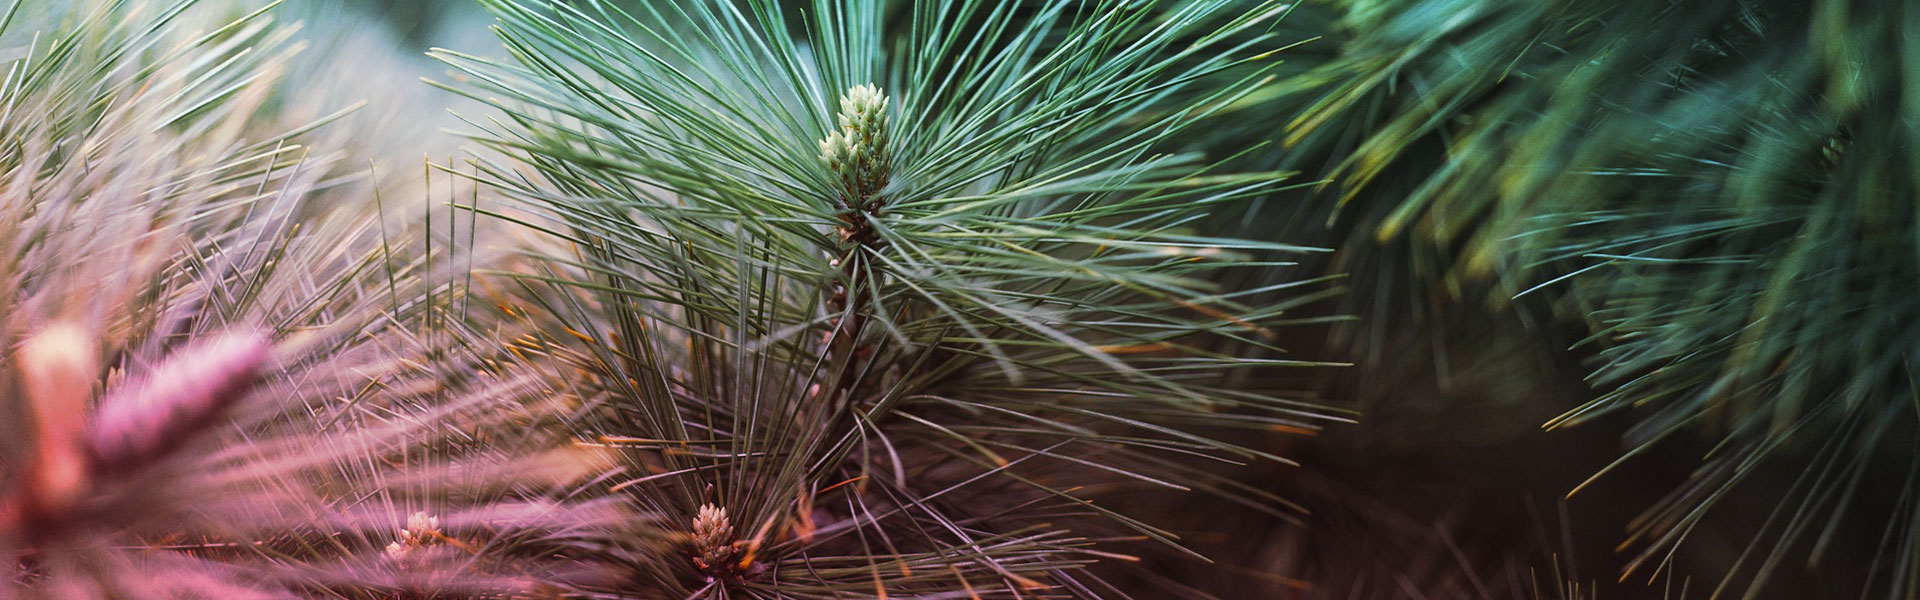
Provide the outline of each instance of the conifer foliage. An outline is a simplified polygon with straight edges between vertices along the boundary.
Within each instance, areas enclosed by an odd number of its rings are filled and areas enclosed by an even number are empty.
[[[1340,416],[1306,401],[1222,384],[1232,371],[1315,365],[1309,361],[1241,358],[1212,351],[1222,339],[1271,350],[1301,281],[1251,290],[1213,288],[1206,278],[1222,271],[1272,267],[1306,247],[1208,236],[1192,226],[1208,212],[1282,187],[1283,174],[1223,172],[1194,156],[1160,151],[1257,82],[1263,29],[1286,10],[1282,3],[1190,2],[1168,11],[1126,2],[813,2],[796,30],[776,2],[543,3],[490,1],[512,61],[438,52],[468,83],[447,88],[498,102],[503,115],[475,137],[502,158],[480,160],[477,179],[518,201],[517,209],[491,211],[553,241],[517,279],[534,320],[549,323],[538,350],[572,365],[556,380],[585,406],[574,425],[584,439],[621,449],[628,463],[605,489],[654,516],[655,543],[623,542],[632,588],[659,595],[746,598],[925,597],[1091,597],[1115,594],[1083,567],[1128,552],[1177,550],[1176,535],[1100,506],[1098,494],[1137,487],[1218,492],[1275,511],[1279,501],[1184,465],[1196,460],[1285,460],[1213,438],[1225,428],[1307,433]],[[1202,90],[1197,81],[1248,64],[1237,81]],[[1105,539],[1119,534],[1158,541],[1121,547]]]
[[[255,11],[202,28],[193,4],[101,1],[58,7],[12,3],[0,15],[0,39],[12,44],[0,78],[0,407],[0,598],[115,599],[358,597],[479,597],[531,592],[552,580],[591,575],[563,558],[567,536],[613,519],[608,503],[567,503],[545,492],[564,486],[585,460],[540,451],[533,380],[489,368],[493,346],[452,315],[463,288],[427,274],[443,262],[395,256],[391,244],[424,244],[425,232],[398,219],[390,236],[381,213],[360,202],[330,208],[318,199],[341,200],[321,180],[335,154],[299,144],[300,133],[327,123],[299,123],[260,138],[257,113],[276,88],[275,72],[290,50],[290,29]]]
[[[1912,497],[1915,350],[1920,262],[1916,260],[1916,100],[1910,5],[1847,1],[1630,2],[1356,0],[1334,3],[1342,44],[1329,60],[1284,85],[1303,109],[1275,111],[1291,146],[1329,159],[1338,201],[1388,215],[1370,235],[1416,239],[1415,252],[1442,260],[1452,290],[1497,288],[1501,296],[1546,298],[1592,333],[1578,350],[1591,353],[1598,398],[1546,424],[1555,429],[1630,411],[1637,421],[1620,464],[1705,433],[1704,460],[1684,485],[1636,520],[1630,546],[1641,550],[1631,569],[1641,579],[1664,572],[1679,545],[1722,504],[1758,497],[1778,505],[1761,526],[1742,531],[1744,550],[1709,587],[1716,593],[1758,595],[1773,572],[1796,561],[1830,570],[1820,556],[1851,545],[1854,555],[1882,555],[1861,570],[1910,574],[1916,554]],[[1870,534],[1846,533],[1850,507],[1891,490],[1893,511],[1860,515]],[[1868,588],[1910,595],[1911,576],[1881,574]]]
[[[348,20],[321,23],[344,52],[295,61],[300,32],[270,0],[0,0],[0,599],[674,599],[729,600],[1239,597],[1240,582],[1284,598],[1614,598],[1588,576],[1623,575],[1623,597],[1911,597],[1920,592],[1920,324],[1920,50],[1916,2],[1576,0],[474,0],[495,21],[488,50],[435,50],[358,73],[442,70],[410,93],[330,87],[397,43]],[[1628,527],[1619,572],[1586,566],[1595,480],[1636,474],[1661,480],[1646,500],[1592,511]],[[390,165],[442,109],[472,144],[441,164]],[[354,95],[375,119],[317,107]],[[1547,519],[1539,490],[1575,494]],[[1295,385],[1360,400],[1342,409]],[[326,3],[299,14],[336,19]],[[409,14],[457,14],[440,3]]]

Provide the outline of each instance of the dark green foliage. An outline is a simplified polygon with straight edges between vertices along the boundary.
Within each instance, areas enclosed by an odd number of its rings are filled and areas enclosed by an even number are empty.
[[[1598,399],[1549,424],[1554,428],[1637,407],[1639,425],[1627,434],[1630,457],[1684,431],[1721,439],[1687,484],[1635,523],[1642,562],[1660,563],[1713,507],[1750,490],[1779,499],[1779,513],[1750,535],[1752,546],[1718,584],[1721,592],[1753,594],[1797,550],[1875,543],[1847,537],[1839,515],[1867,489],[1912,489],[1915,351],[1920,348],[1920,307],[1910,292],[1920,283],[1919,172],[1914,168],[1920,67],[1910,31],[1920,12],[1906,5],[1847,1],[1682,3],[1676,2],[1393,1],[1339,3],[1346,38],[1336,58],[1285,85],[1311,102],[1289,122],[1289,145],[1336,158],[1331,174],[1343,202],[1392,207],[1374,233],[1438,250],[1450,290],[1492,285],[1507,296],[1541,297],[1589,324]],[[1905,572],[1913,562],[1912,504],[1900,501],[1883,542],[1890,568]],[[1805,477],[1791,486],[1739,485],[1759,471],[1783,469]],[[1889,577],[1875,589],[1907,589],[1907,577]]]
[[[1091,501],[1130,488],[1214,491],[1272,512],[1289,509],[1263,492],[1182,464],[1195,460],[1241,461],[1279,458],[1211,438],[1210,429],[1310,432],[1334,417],[1316,405],[1224,383],[1234,370],[1315,365],[1298,359],[1248,359],[1207,349],[1226,339],[1276,352],[1274,328],[1317,282],[1295,281],[1253,289],[1216,288],[1207,278],[1226,271],[1272,268],[1303,247],[1202,235],[1193,226],[1211,211],[1280,188],[1282,173],[1227,173],[1188,156],[1155,152],[1249,90],[1262,74],[1258,66],[1221,86],[1193,86],[1250,61],[1279,5],[1203,1],[1160,12],[1117,2],[814,2],[797,32],[774,2],[700,2],[621,9],[602,3],[550,4],[493,1],[513,62],[441,52],[474,86],[449,88],[501,99],[505,115],[477,139],[531,169],[483,160],[478,178],[521,202],[503,215],[566,244],[517,274],[536,316],[561,332],[534,345],[587,375],[564,383],[584,404],[579,430],[627,453],[629,468],[609,489],[658,517],[658,535],[622,541],[636,590],[743,597],[995,596],[1088,597],[1113,594],[1082,568],[1111,556],[1110,534],[1141,535],[1172,547],[1175,535]]]

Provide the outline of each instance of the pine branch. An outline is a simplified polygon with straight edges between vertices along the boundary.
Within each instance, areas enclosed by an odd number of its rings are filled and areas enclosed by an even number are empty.
[[[539,452],[548,441],[533,381],[486,370],[499,348],[452,309],[465,289],[434,274],[452,259],[443,253],[401,260],[391,254],[377,216],[324,190],[325,155],[297,143],[315,122],[272,127],[255,113],[277,90],[273,74],[286,61],[290,29],[274,25],[264,8],[192,33],[198,14],[189,3],[100,2],[55,8],[67,19],[33,35],[0,30],[1,38],[26,42],[0,69],[0,173],[0,295],[8,353],[0,364],[0,415],[0,472],[31,474],[0,481],[0,555],[10,565],[4,595],[71,598],[363,597],[397,591],[495,597],[594,576],[569,559],[581,533],[626,519],[611,503],[556,502],[541,497],[598,467],[591,452]],[[409,527],[406,542],[424,547],[404,560],[382,551],[405,521],[404,504],[442,516],[433,537]],[[391,236],[396,245],[431,239],[429,228],[408,226]]]
[[[500,97],[498,118],[475,124],[477,141],[511,160],[476,158],[477,180],[519,201],[523,213],[495,212],[547,239],[516,279],[529,312],[549,321],[539,349],[590,376],[555,382],[590,407],[576,423],[584,440],[620,448],[637,474],[606,490],[661,516],[665,532],[621,542],[632,579],[616,590],[678,595],[774,594],[810,597],[977,593],[983,597],[1092,596],[1083,568],[1104,555],[1110,532],[1130,531],[1176,548],[1175,535],[1098,505],[1086,491],[1137,486],[1243,494],[1180,468],[1181,455],[1227,461],[1280,458],[1214,439],[1207,430],[1231,427],[1309,431],[1336,417],[1316,405],[1214,385],[1225,371],[1318,363],[1251,360],[1202,349],[1214,337],[1271,347],[1271,324],[1292,305],[1241,302],[1288,286],[1245,292],[1211,288],[1208,273],[1265,267],[1302,247],[1194,234],[1205,212],[1280,188],[1284,173],[1226,173],[1191,156],[1156,153],[1257,82],[1259,66],[1246,50],[1283,6],[1195,2],[1163,10],[1120,3],[938,3],[817,2],[797,32],[775,2],[643,5],[630,12],[606,3],[537,3],[491,1],[512,61],[437,51],[469,84],[445,87],[477,98]],[[1254,72],[1207,92],[1193,87],[1211,75],[1249,64]],[[731,535],[718,535],[713,514],[725,514]],[[1167,100],[1189,91],[1199,99],[1166,107]]]
[[[1551,301],[1588,328],[1601,397],[1548,424],[1553,429],[1628,411],[1640,413],[1621,463],[1704,432],[1716,449],[1687,484],[1636,521],[1636,540],[1645,541],[1638,563],[1660,573],[1678,546],[1718,506],[1760,495],[1777,500],[1778,511],[1716,585],[1715,593],[1757,594],[1795,548],[1834,551],[1849,507],[1866,505],[1865,495],[1902,495],[1898,472],[1865,475],[1863,464],[1914,460],[1887,422],[1910,422],[1914,335],[1912,303],[1897,299],[1915,280],[1911,210],[1899,206],[1919,190],[1911,172],[1914,129],[1897,99],[1911,60],[1897,48],[1904,33],[1860,3],[1744,1],[1720,4],[1406,1],[1342,3],[1347,40],[1338,56],[1284,86],[1311,99],[1305,112],[1291,119],[1288,142],[1332,157],[1345,201],[1386,212],[1376,232],[1384,239],[1402,236],[1440,262],[1450,289],[1488,287],[1505,295]],[[1778,472],[1804,482],[1787,489],[1762,489],[1759,475]],[[1901,593],[1910,583],[1878,578],[1864,587]],[[1448,19],[1429,17],[1444,4]],[[1877,493],[1861,482],[1884,481]]]

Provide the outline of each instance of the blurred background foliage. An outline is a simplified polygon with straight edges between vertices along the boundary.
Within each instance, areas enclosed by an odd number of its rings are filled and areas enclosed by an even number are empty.
[[[1150,562],[1127,570],[1147,598],[1178,589],[1227,597],[1426,598],[1576,597],[1909,597],[1920,567],[1915,541],[1914,352],[1920,348],[1919,162],[1914,149],[1920,93],[1920,6],[1855,0],[1731,0],[1720,2],[1529,0],[1330,0],[1302,3],[1281,23],[1275,77],[1183,144],[1254,168],[1291,170],[1322,185],[1267,197],[1250,210],[1214,216],[1218,232],[1334,248],[1293,269],[1346,276],[1346,294],[1319,304],[1310,316],[1342,317],[1285,344],[1310,357],[1343,356],[1356,364],[1301,383],[1357,409],[1364,422],[1310,439],[1243,439],[1307,458],[1303,465],[1235,475],[1301,503],[1311,514],[1290,520],[1193,498],[1140,496],[1186,529],[1218,563]],[[289,10],[323,24],[354,13],[381,24],[391,60],[434,76],[445,70],[417,60],[430,45],[486,52],[485,13],[465,0],[290,0]]]

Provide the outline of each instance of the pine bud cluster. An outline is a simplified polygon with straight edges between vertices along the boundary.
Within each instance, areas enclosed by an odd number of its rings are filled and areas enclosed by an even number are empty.
[[[423,549],[436,544],[440,539],[439,519],[422,511],[410,515],[406,527],[397,531],[396,539],[385,548],[386,555],[395,560],[404,560],[408,559]]]
[[[850,208],[869,209],[873,198],[888,182],[890,157],[888,153],[889,128],[886,114],[889,98],[878,88],[870,83],[852,87],[841,99],[838,117],[839,129],[820,141],[821,160],[840,176],[847,193],[846,202]]]
[[[738,546],[734,537],[734,531],[726,509],[709,504],[700,507],[691,527],[691,558],[697,568],[711,576],[720,577],[735,573],[738,569],[736,563]]]

